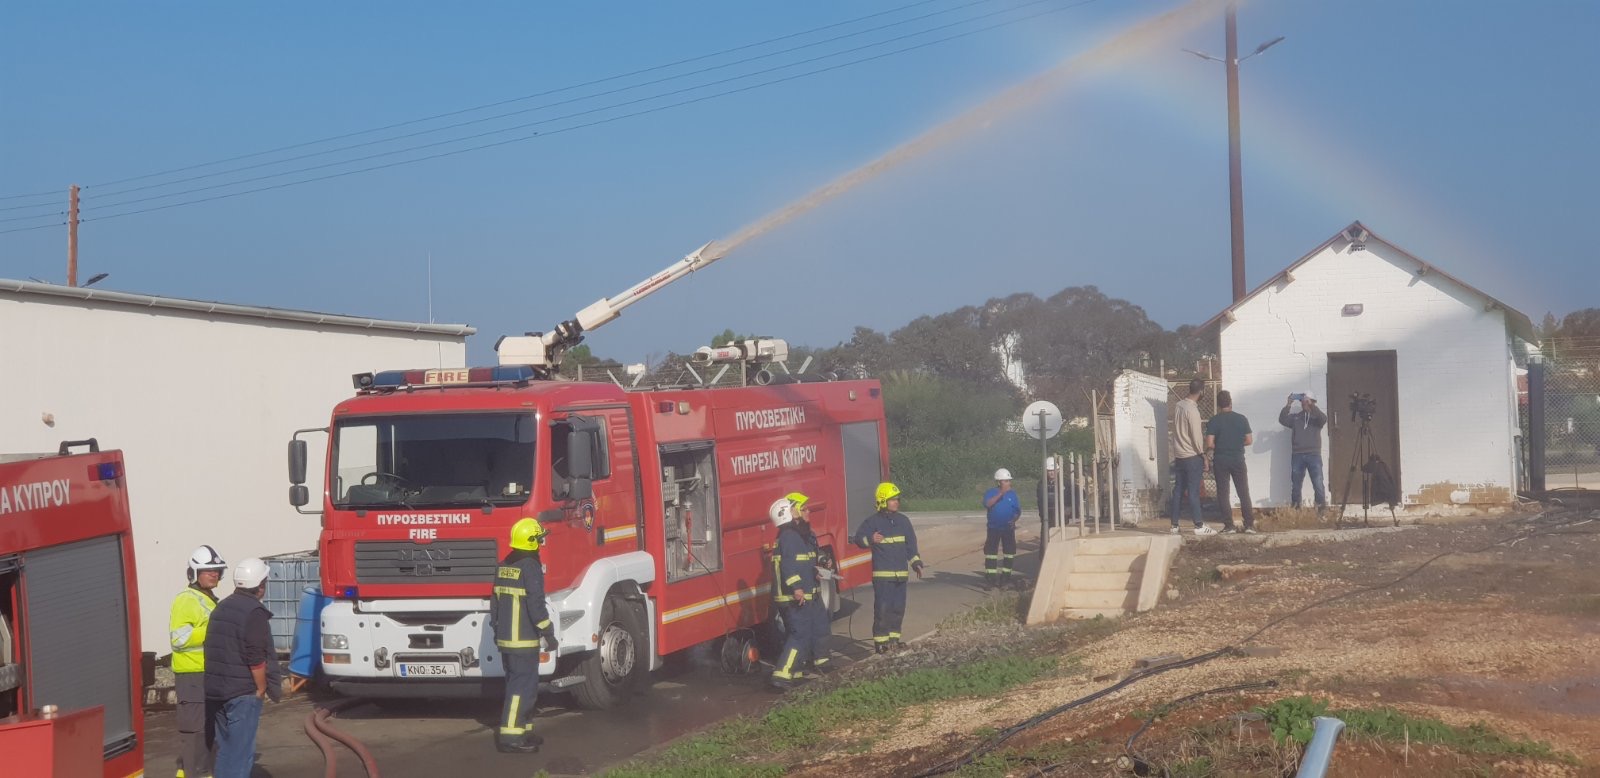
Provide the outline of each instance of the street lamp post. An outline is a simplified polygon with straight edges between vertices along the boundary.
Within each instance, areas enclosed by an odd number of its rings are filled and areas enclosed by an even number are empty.
[[[1230,2],[1225,9],[1225,57],[1220,59],[1201,52],[1187,49],[1183,50],[1207,60],[1223,62],[1225,66],[1229,141],[1230,222],[1232,265],[1232,290],[1234,303],[1242,300],[1246,293],[1243,211],[1241,142],[1238,73],[1239,63],[1263,52],[1285,39],[1281,36],[1261,44],[1251,53],[1242,58],[1238,56],[1236,17],[1236,4]]]

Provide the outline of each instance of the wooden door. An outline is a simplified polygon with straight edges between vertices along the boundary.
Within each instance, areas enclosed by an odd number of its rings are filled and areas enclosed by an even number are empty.
[[[1395,351],[1336,352],[1328,355],[1328,395],[1324,400],[1323,409],[1328,416],[1329,459],[1324,463],[1330,504],[1337,505],[1345,501],[1346,484],[1351,483],[1348,501],[1352,504],[1361,504],[1360,465],[1364,464],[1368,453],[1377,455],[1389,467],[1398,490],[1403,483],[1400,461],[1398,406],[1397,357]],[[1353,409],[1354,394],[1369,394],[1375,404],[1370,422],[1370,452],[1357,452],[1362,419]]]

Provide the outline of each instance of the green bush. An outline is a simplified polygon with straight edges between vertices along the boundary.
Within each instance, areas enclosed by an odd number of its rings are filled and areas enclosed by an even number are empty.
[[[808,749],[862,722],[876,722],[888,727],[913,705],[964,697],[989,697],[1050,674],[1057,666],[1056,658],[1006,655],[949,668],[924,668],[823,691],[802,691],[759,718],[737,717],[672,746],[648,765],[635,761],[604,773],[613,778],[677,778],[681,776],[781,776],[788,752]]]
[[[1555,751],[1547,743],[1503,736],[1479,722],[1463,728],[1450,725],[1437,719],[1413,717],[1392,708],[1330,710],[1328,701],[1304,696],[1279,699],[1268,706],[1257,708],[1265,717],[1275,739],[1281,743],[1292,742],[1302,745],[1309,743],[1314,733],[1313,719],[1319,716],[1329,716],[1341,719],[1349,732],[1387,741],[1442,745],[1463,752],[1500,756],[1521,756],[1569,761],[1572,757]]]

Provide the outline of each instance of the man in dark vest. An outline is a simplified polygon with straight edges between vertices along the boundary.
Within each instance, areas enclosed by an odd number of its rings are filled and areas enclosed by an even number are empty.
[[[501,653],[506,682],[501,719],[496,735],[496,749],[504,753],[535,753],[544,740],[531,730],[539,684],[540,649],[554,654],[557,648],[547,607],[543,572],[539,552],[547,532],[535,518],[522,518],[511,529],[509,544],[512,549],[501,562],[494,581],[491,620],[496,644]]]
[[[238,563],[233,572],[234,592],[218,604],[211,614],[204,645],[205,692],[215,731],[216,752],[213,775],[217,778],[248,778],[254,761],[256,736],[264,701],[269,697],[275,702],[281,698],[281,677],[277,664],[270,627],[271,612],[261,602],[270,570],[262,559],[251,558]]]

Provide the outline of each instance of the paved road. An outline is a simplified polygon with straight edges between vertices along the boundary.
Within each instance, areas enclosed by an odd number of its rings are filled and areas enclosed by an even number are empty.
[[[691,651],[675,657],[655,675],[653,684],[622,710],[604,712],[578,711],[545,697],[535,724],[547,743],[539,755],[502,755],[493,750],[491,733],[499,712],[499,700],[427,701],[361,705],[338,714],[335,724],[369,746],[385,778],[420,776],[529,776],[544,768],[554,775],[589,775],[657,745],[732,715],[761,711],[777,698],[764,688],[762,676],[730,676],[721,672],[708,652]],[[911,580],[904,634],[917,637],[934,629],[942,619],[991,597],[981,588],[983,517],[977,513],[911,514],[919,535],[926,578]],[[322,774],[322,756],[302,732],[303,719],[314,709],[312,701],[300,697],[269,708],[258,737],[258,761],[252,778],[292,778]],[[860,587],[850,592],[833,626],[832,649],[850,662],[871,656],[872,588]],[[155,778],[171,775],[176,743],[172,712],[160,711],[147,715],[147,774]],[[1018,571],[1031,577],[1036,568],[1034,534],[1028,528],[1031,516],[1023,517]],[[362,776],[360,764],[341,748],[340,776]]]

